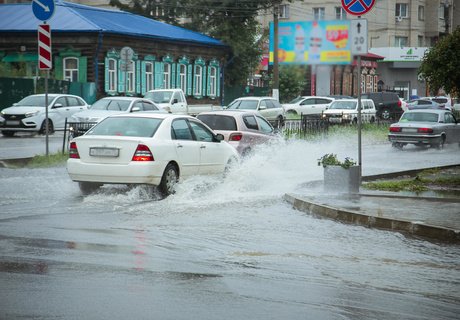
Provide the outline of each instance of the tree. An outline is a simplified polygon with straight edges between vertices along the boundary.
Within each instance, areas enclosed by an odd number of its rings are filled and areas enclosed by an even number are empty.
[[[308,66],[299,66],[281,65],[279,72],[279,88],[280,102],[285,103],[290,101],[299,96],[303,95],[303,91],[308,83],[307,78],[309,75],[308,70]]]
[[[273,5],[279,4],[282,0],[161,0],[133,0],[127,5],[122,4],[120,0],[111,0],[110,4],[119,7],[120,9],[163,21],[167,23],[178,24],[180,18],[185,18],[186,22],[183,27],[202,33],[221,40],[231,48],[231,53],[227,60],[225,68],[225,82],[229,85],[245,84],[248,76],[258,67],[262,53],[263,44],[267,36],[257,20],[257,16],[262,12],[272,14]]]
[[[419,70],[419,74],[424,77],[430,87],[431,91],[437,92],[441,88],[452,95],[459,96],[460,92],[460,27],[456,27],[458,28],[451,34],[444,37],[437,42],[435,46],[430,49],[425,55]]]

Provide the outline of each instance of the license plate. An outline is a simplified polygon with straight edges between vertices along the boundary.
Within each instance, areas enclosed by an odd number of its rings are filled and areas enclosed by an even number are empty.
[[[19,125],[20,123],[20,121],[18,120],[7,120],[6,123],[6,125]]]
[[[417,128],[403,128],[402,131],[405,132],[413,133],[417,132]]]
[[[119,149],[117,148],[110,148],[96,147],[94,148],[90,148],[90,156],[110,157],[118,157],[119,155]]]

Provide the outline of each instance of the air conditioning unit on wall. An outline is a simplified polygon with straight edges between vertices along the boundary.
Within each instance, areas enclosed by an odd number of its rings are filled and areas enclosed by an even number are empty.
[[[403,19],[403,17],[401,16],[396,16],[396,20],[397,22],[401,22]]]

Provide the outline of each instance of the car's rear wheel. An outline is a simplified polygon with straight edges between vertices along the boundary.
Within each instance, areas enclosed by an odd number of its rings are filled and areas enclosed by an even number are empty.
[[[441,138],[440,142],[434,145],[435,148],[441,150],[439,149],[443,149],[445,142],[446,138],[443,134],[443,136],[441,136]]]
[[[278,128],[280,128],[284,126],[284,120],[283,116],[279,115],[281,116],[278,116],[277,121]]]
[[[174,193],[175,191],[175,187],[179,180],[179,175],[177,167],[173,163],[169,163],[166,167],[164,172],[159,186],[159,190],[162,194],[164,196],[168,196]]]
[[[5,131],[1,131],[2,135],[7,136],[5,137],[10,137],[14,136],[15,132],[16,131],[3,130]]]
[[[405,144],[403,143],[397,142],[393,142],[392,145],[392,147],[397,148],[397,149],[402,150]]]
[[[101,184],[100,183],[88,182],[79,182],[79,186],[80,190],[83,195],[88,195],[93,193],[97,191],[101,186]]]
[[[370,120],[371,125],[372,124],[375,123],[375,117],[372,116]]]
[[[54,127],[52,121],[48,119],[48,134],[50,134],[54,133]],[[42,134],[46,134],[46,118],[42,123],[39,133]]]

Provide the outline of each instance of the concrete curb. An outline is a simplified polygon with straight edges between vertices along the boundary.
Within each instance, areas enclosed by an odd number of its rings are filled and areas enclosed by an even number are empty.
[[[340,209],[321,204],[316,203],[310,200],[300,198],[291,194],[287,194],[283,197],[288,203],[292,204],[294,208],[303,212],[311,214],[318,217],[322,217],[349,224],[353,224],[366,227],[399,232],[432,241],[439,241],[451,243],[460,243],[460,230],[424,224],[410,221],[372,216],[349,210]]]
[[[0,160],[0,167],[7,168],[19,168],[24,167],[30,162],[33,157],[27,157],[23,158],[11,159],[6,159]]]

